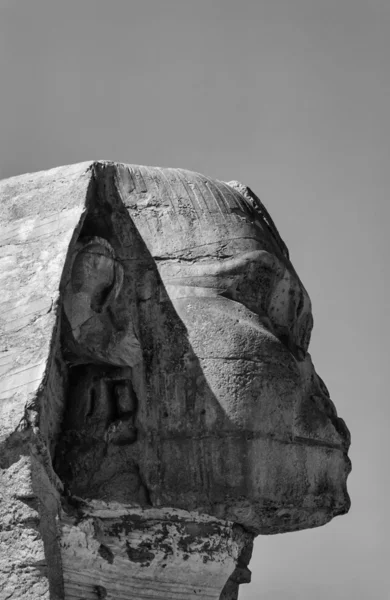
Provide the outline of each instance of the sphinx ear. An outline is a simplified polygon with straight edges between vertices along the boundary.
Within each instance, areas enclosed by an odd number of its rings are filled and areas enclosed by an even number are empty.
[[[65,285],[64,294],[64,309],[73,330],[76,323],[80,325],[91,317],[93,313],[102,313],[118,296],[123,285],[124,276],[123,267],[116,259],[114,250],[107,240],[97,237],[80,239],[72,255],[69,268],[69,277]]]
[[[73,292],[79,291],[78,288],[84,286],[84,292],[90,293],[90,307],[94,313],[102,313],[117,297],[123,285],[124,274],[122,265],[117,260],[115,256],[115,252],[111,245],[106,239],[95,236],[79,240],[73,256],[71,267],[71,283]],[[74,269],[78,259],[83,255],[84,259],[81,267]],[[85,282],[86,278],[91,280],[89,291],[85,287]]]
[[[123,285],[124,275],[124,271],[122,265],[117,261],[115,261],[114,266],[114,281],[107,295],[104,300],[103,304],[101,306],[100,311],[103,312],[118,296],[121,290]]]

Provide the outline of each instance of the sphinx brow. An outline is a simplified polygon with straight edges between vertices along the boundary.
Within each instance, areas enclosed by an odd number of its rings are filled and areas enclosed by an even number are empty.
[[[286,269],[286,266],[276,257],[264,251],[258,251],[265,253],[257,256],[249,256],[250,253],[243,253],[241,257],[239,255],[229,259],[221,260],[216,257],[210,260],[200,263],[175,263],[183,269],[177,274],[177,277],[184,277],[201,278],[207,276],[211,277],[220,274],[225,274],[228,276],[240,275],[242,273],[237,269],[247,270],[251,265],[255,264],[264,269],[273,271],[277,271],[281,269]],[[207,266],[211,266],[210,273],[207,273]],[[177,278],[172,273],[168,278]],[[270,258],[265,259],[265,254]],[[203,272],[199,273],[200,268]],[[217,269],[220,265],[220,271]],[[195,271],[192,275],[191,271]]]
[[[182,254],[190,251],[206,247],[214,246],[218,246],[225,247],[228,243],[233,242],[238,242],[242,240],[249,240],[260,243],[262,242],[255,236],[244,236],[242,237],[226,238],[219,240],[202,244],[198,244],[181,248],[175,252],[172,252],[169,256],[170,259],[176,259],[180,260],[182,258]],[[202,258],[202,255],[198,256],[194,256],[194,261],[198,258]],[[130,246],[124,245],[123,247],[126,248]],[[159,258],[154,256],[153,256],[154,259]]]

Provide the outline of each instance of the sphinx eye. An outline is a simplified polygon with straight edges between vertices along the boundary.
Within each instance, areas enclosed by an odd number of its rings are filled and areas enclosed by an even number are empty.
[[[275,276],[275,271],[271,265],[255,263],[248,266],[243,272],[239,273],[235,276],[234,281],[221,295],[242,304],[255,313],[261,315],[265,314],[270,290],[272,289]]]

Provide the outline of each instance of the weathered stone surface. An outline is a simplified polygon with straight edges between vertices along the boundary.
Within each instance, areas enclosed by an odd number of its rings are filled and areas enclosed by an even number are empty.
[[[249,545],[251,549],[252,536],[239,527],[207,516],[173,509],[137,509],[95,501],[83,507],[83,518],[80,522],[76,516],[64,518],[62,525],[61,550],[65,587],[65,597],[71,599],[104,597],[121,600],[156,598],[191,598],[218,599],[228,577],[235,569],[240,557]],[[250,572],[244,565],[242,569],[249,580]]]
[[[191,598],[235,600],[239,584],[248,581],[251,544],[254,535],[291,531],[321,525],[350,508],[347,490],[349,435],[308,355],[312,320],[310,300],[290,261],[288,252],[264,206],[248,187],[236,182],[222,183],[188,171],[97,162],[65,167],[0,182],[0,288],[2,292],[0,316],[0,494],[0,596],[6,598],[94,599]]]

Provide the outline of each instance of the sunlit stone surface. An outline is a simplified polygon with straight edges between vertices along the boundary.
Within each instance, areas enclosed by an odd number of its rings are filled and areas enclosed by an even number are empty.
[[[289,259],[288,252],[264,206],[251,190],[238,182],[223,183],[189,171],[97,162],[60,168],[1,181],[0,244],[1,336],[0,361],[0,598],[15,599],[90,600],[196,599],[236,600],[239,584],[250,581],[248,566],[254,536],[316,527],[348,511],[349,435],[308,355],[312,320],[310,300]]]

